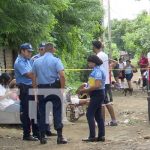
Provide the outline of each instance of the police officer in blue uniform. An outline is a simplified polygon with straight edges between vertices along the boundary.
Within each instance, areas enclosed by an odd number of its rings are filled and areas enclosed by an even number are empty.
[[[42,56],[45,54],[45,43],[42,43],[39,45],[39,53],[33,56],[30,61],[31,61],[31,65],[33,65],[33,63],[36,59],[40,58]],[[50,136],[57,136],[57,134],[56,133],[53,133],[51,132],[50,125],[49,124],[46,124],[46,135],[47,137],[50,137]],[[38,117],[40,117],[38,116]],[[48,118],[48,119],[50,119]],[[48,116],[49,117],[49,116]]]
[[[103,141],[104,143],[105,139],[105,130],[104,123],[101,111],[102,109],[102,104],[105,98],[105,86],[106,74],[104,69],[101,65],[103,62],[96,55],[92,55],[87,59],[89,67],[93,69],[89,77],[88,86],[87,88],[79,89],[79,91],[77,91],[78,94],[89,93],[90,97],[90,102],[87,110],[87,114],[86,114],[89,127],[89,137],[85,139],[82,140],[86,142]],[[98,137],[96,137],[95,128],[95,121],[97,122],[98,126]]]
[[[56,58],[53,54],[55,53],[56,49],[55,49],[53,44],[49,43],[45,45],[45,51],[46,51],[44,55],[36,60],[35,61],[33,64],[33,68],[32,69],[35,77],[33,81],[33,83],[34,87],[38,86],[39,89],[49,89],[53,88],[64,89],[65,85],[65,80],[64,69],[63,64],[62,64],[60,59]],[[40,95],[42,96],[38,96],[39,105],[40,119],[39,125],[40,133],[40,143],[42,144],[46,144],[47,142],[45,135],[46,130],[45,115],[46,103],[49,101],[51,101],[53,105],[54,127],[57,132],[57,144],[66,144],[67,142],[67,140],[63,137],[62,132],[63,127],[62,120],[62,108],[61,101],[59,97],[55,95],[49,95],[45,97],[43,96],[45,95]]]
[[[22,123],[23,129],[23,140],[32,141],[36,141],[39,139],[35,138],[35,136],[37,137],[39,133],[38,132],[38,128],[36,124],[34,124],[34,120],[31,120],[29,117],[29,100],[35,100],[32,98],[34,97],[29,95],[29,89],[32,88],[32,80],[33,76],[32,69],[30,62],[30,60],[32,53],[33,50],[31,44],[27,43],[25,43],[20,46],[19,54],[14,64],[14,68],[15,74],[16,82],[19,88],[20,92],[19,98],[20,100],[20,119]],[[32,127],[33,136],[31,136],[31,125]]]
[[[31,61],[31,63],[32,65],[34,61],[44,55],[45,51],[45,43],[41,43],[39,46],[39,53],[33,56],[30,61]]]

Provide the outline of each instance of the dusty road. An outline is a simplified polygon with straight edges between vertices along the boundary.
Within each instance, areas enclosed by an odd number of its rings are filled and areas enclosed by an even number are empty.
[[[114,94],[114,106],[117,117],[119,124],[117,127],[112,127],[106,126],[106,143],[82,143],[81,139],[88,136],[88,128],[85,116],[81,118],[74,124],[65,125],[64,132],[65,136],[68,138],[69,142],[67,145],[56,145],[56,137],[49,138],[47,145],[40,145],[39,142],[25,142],[21,140],[22,136],[22,132],[20,129],[8,128],[0,127],[0,150],[56,150],[150,150],[150,126],[148,121],[147,108],[147,101],[146,97],[147,97],[146,93],[141,92],[137,92],[132,96],[127,95],[125,98],[120,91]],[[107,114],[106,120],[109,121],[110,119],[109,115]]]

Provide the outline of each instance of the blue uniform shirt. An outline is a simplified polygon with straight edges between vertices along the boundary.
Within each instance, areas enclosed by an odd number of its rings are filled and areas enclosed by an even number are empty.
[[[24,75],[27,73],[32,72],[32,68],[30,62],[30,60],[25,58],[20,55],[19,54],[14,64],[15,77],[16,79],[17,84],[24,83],[22,84],[30,85],[32,84],[32,80]]]
[[[37,54],[33,56],[30,60],[31,65],[33,65],[33,62],[37,59],[41,57],[41,55],[39,54]]]
[[[102,86],[98,89],[105,89],[105,85],[106,75],[105,69],[101,66],[98,66],[94,67],[94,68],[89,77],[89,83],[88,81],[89,86],[92,86],[95,82],[95,80],[101,80]]]
[[[58,72],[64,70],[63,64],[62,63],[60,59],[55,57],[52,53],[48,52],[45,53],[45,54],[36,60],[34,61],[32,69],[33,73],[35,73],[37,77],[37,83],[40,84],[50,84],[54,83],[58,78],[59,80],[59,76]]]

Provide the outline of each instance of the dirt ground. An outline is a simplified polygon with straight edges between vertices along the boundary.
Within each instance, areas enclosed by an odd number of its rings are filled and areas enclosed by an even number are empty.
[[[119,125],[116,127],[112,127],[106,126],[106,143],[82,143],[81,139],[88,136],[88,128],[86,120],[84,116],[77,121],[73,124],[66,124],[64,128],[64,133],[70,142],[66,145],[56,145],[56,137],[49,138],[47,145],[40,145],[39,142],[26,142],[21,140],[22,136],[22,131],[19,129],[10,128],[2,127],[0,129],[0,150],[35,150],[33,149],[40,150],[96,150],[150,150],[150,126],[148,121],[147,108],[147,94],[140,91],[138,91],[132,95],[134,96],[123,96],[121,92],[114,92],[114,106],[117,118]],[[107,114],[106,120],[109,121],[110,119],[109,115]]]
[[[106,143],[95,142],[97,143],[85,143],[80,140],[88,136],[88,127],[87,122],[85,116],[81,117],[78,121],[73,124],[65,124],[64,129],[64,134],[68,139],[69,143],[66,145],[56,145],[56,137],[52,137],[48,140],[48,144],[42,145],[38,142],[30,142],[22,141],[22,129],[9,128],[5,127],[0,127],[0,150],[57,150],[150,150],[150,125],[148,120],[147,105],[147,96],[146,92],[143,92],[137,89],[132,96],[127,95],[126,97],[119,91],[114,92],[114,107],[118,122],[118,126],[114,127],[106,126]],[[110,122],[110,118],[107,112],[106,120]]]

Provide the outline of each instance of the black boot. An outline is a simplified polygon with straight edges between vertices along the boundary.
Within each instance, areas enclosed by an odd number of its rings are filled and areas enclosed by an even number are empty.
[[[52,131],[46,131],[46,136],[48,137],[53,136],[57,136],[57,134],[55,133],[50,132]]]
[[[45,132],[41,132],[40,135],[40,143],[42,144],[46,144],[47,143],[47,139],[45,137]]]
[[[89,138],[82,139],[82,141],[87,142],[95,142],[96,140],[96,138],[95,138],[87,137]]]
[[[99,142],[105,142],[105,137],[103,135],[102,137],[98,137],[97,140]]]
[[[34,137],[30,135],[28,136],[23,136],[23,140],[28,141],[39,141],[37,140],[39,139]]]
[[[40,132],[36,132],[38,133],[33,133],[33,137],[39,139],[40,141]]]
[[[58,129],[60,130],[57,130],[57,136],[58,134],[57,140],[57,144],[67,144],[67,140],[62,136],[62,129]]]

